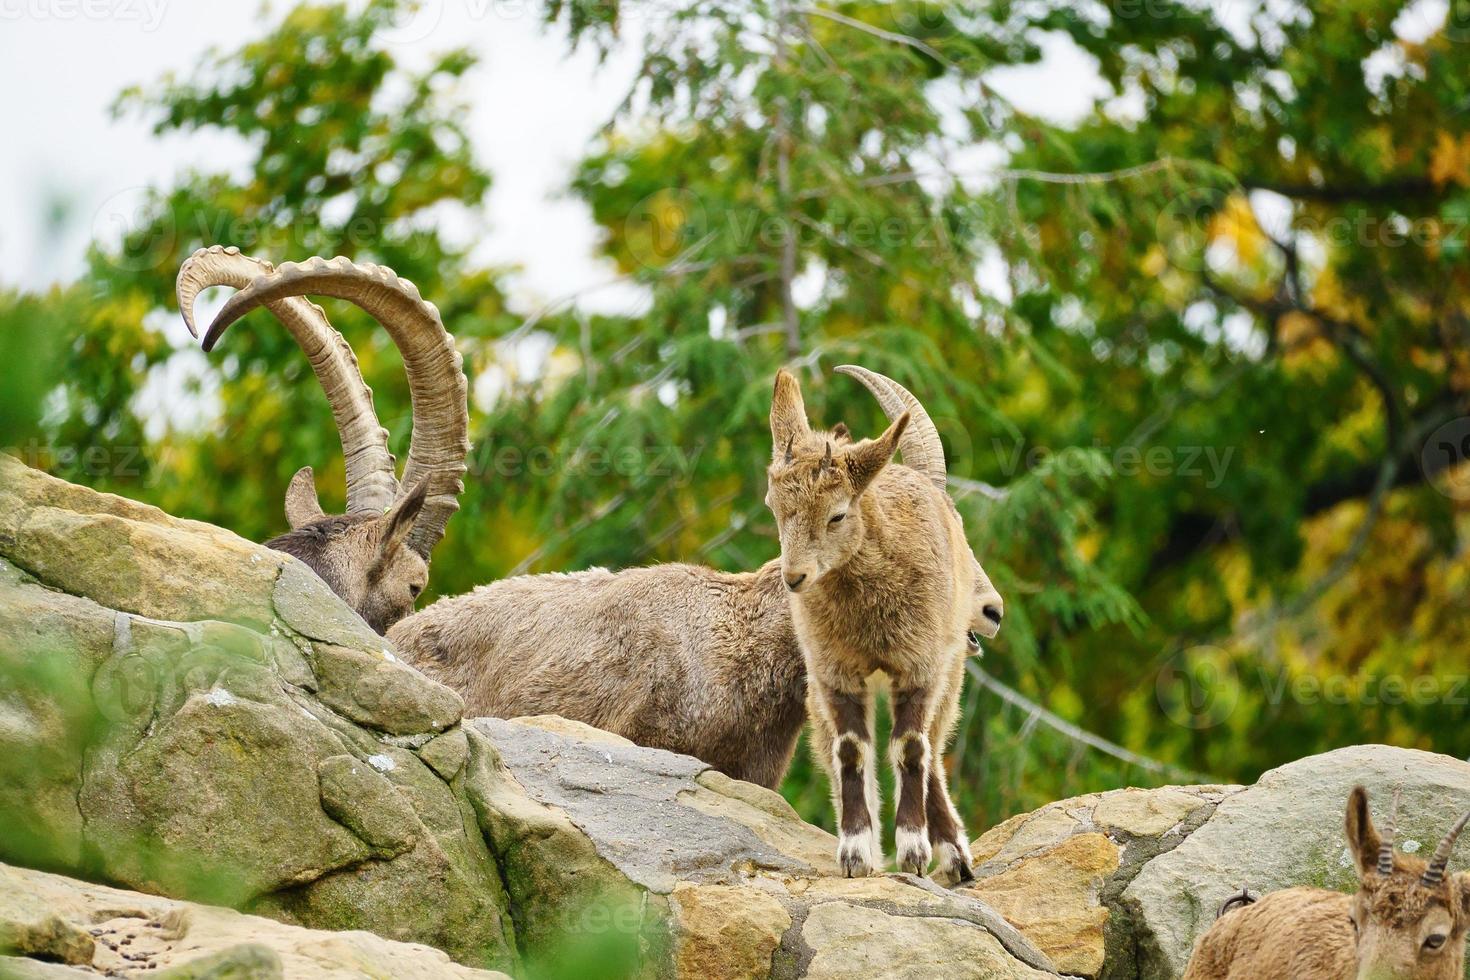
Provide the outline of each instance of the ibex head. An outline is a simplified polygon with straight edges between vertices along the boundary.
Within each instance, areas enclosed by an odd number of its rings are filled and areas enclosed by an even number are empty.
[[[429,559],[458,503],[468,450],[467,386],[460,357],[434,306],[422,299],[413,285],[384,267],[354,264],[344,258],[272,265],[216,245],[197,252],[181,267],[176,285],[180,308],[191,333],[197,336],[192,306],[201,290],[222,284],[238,289],[207,330],[202,347],[207,353],[232,323],[263,304],[285,325],[307,356],[329,402],[342,442],[346,468],[347,514],[329,517],[319,504],[310,466],[295,473],[285,498],[290,532],[266,542],[267,546],[299,557],[379,634],[408,614],[427,583]],[[334,296],[355,303],[385,327],[402,355],[412,397],[412,439],[401,485],[381,427],[352,350],[318,307],[300,297],[309,294]]]
[[[826,573],[845,564],[862,546],[865,530],[860,509],[853,505],[898,450],[899,440],[910,421],[907,412],[891,423],[879,438],[850,442],[845,429],[814,433],[807,420],[799,384],[794,376],[783,369],[777,376],[770,419],[774,447],[766,503],[775,516],[781,544],[783,578],[793,593],[807,589]]]
[[[1394,851],[1399,793],[1395,793],[1390,819],[1382,836],[1375,828],[1369,815],[1367,790],[1360,786],[1353,789],[1347,805],[1346,831],[1361,885],[1352,902],[1350,916],[1356,937],[1359,980],[1459,980],[1463,975],[1465,936],[1470,923],[1470,874],[1446,875],[1446,869],[1453,845],[1470,818],[1469,812],[1448,831],[1429,860]]]
[[[428,482],[421,481],[382,514],[366,513],[327,516],[318,502],[311,466],[302,468],[293,478],[286,494],[286,515],[292,530],[266,542],[266,546],[292,555],[313,569],[326,584],[380,634],[413,611],[416,600],[428,583],[428,561],[406,543],[424,507]]]
[[[881,437],[851,446],[846,426],[840,424],[829,434],[813,433],[807,421],[799,385],[789,372],[779,372],[770,416],[775,453],[770,472],[771,486],[766,505],[787,507],[792,526],[789,543],[794,553],[813,556],[821,571],[809,580],[800,577],[813,569],[788,567],[788,586],[801,589],[854,553],[862,541],[861,521],[853,522],[851,503],[862,490],[853,480],[838,480],[836,461],[847,461],[858,451],[858,472],[868,483],[886,465],[896,445],[905,465],[927,476],[946,497],[948,477],[943,447],[935,424],[916,396],[892,379],[856,365],[841,365],[835,371],[856,378],[874,395],[891,424]],[[970,554],[975,584],[970,613],[970,632],[987,640],[998,634],[1005,603],[978,561]],[[826,480],[803,480],[801,475],[813,473],[813,459],[817,475],[826,475]],[[788,554],[788,533],[781,530],[783,562]],[[828,456],[827,443],[833,447],[826,471],[821,460]],[[778,528],[783,528],[783,514],[776,513]],[[839,513],[848,515],[830,524]]]

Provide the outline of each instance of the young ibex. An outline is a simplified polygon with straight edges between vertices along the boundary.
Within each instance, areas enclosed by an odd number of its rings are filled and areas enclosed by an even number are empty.
[[[344,258],[284,264],[278,268],[228,247],[213,246],[197,251],[181,267],[176,283],[180,309],[191,334],[198,336],[192,307],[202,289],[223,285],[239,289],[206,331],[202,348],[208,353],[231,324],[261,304],[271,311],[304,350],[328,399],[344,450],[347,490],[346,515],[328,516],[319,505],[311,466],[297,471],[287,490],[285,511],[291,530],[266,542],[266,546],[300,558],[379,634],[410,612],[427,581],[429,559],[458,503],[468,450],[466,381],[461,359],[434,306],[422,299],[414,286],[384,267],[354,264]],[[355,303],[385,327],[403,356],[413,403],[413,438],[401,485],[396,476],[394,460],[352,350],[319,308],[301,297],[308,294],[335,296]]]
[[[554,713],[620,734],[640,744],[692,755],[731,776],[775,788],[787,770],[805,714],[806,674],[777,560],[752,573],[732,574],[686,564],[520,577],[497,582],[457,597],[444,599],[398,623],[387,635],[414,666],[461,692],[469,713],[504,717]],[[932,422],[916,401],[915,422],[899,443],[901,453],[938,483],[944,482],[944,460]],[[973,605],[973,631],[986,639],[997,635],[1001,600],[979,571]],[[890,380],[875,375],[870,380],[886,409],[913,397]],[[845,444],[845,429],[832,436]]]
[[[1385,833],[1380,837],[1369,816],[1367,791],[1360,786],[1353,789],[1346,810],[1346,835],[1357,869],[1360,889],[1353,895],[1318,888],[1298,887],[1276,892],[1236,910],[1225,911],[1197,944],[1183,980],[1298,980],[1302,978],[1377,980],[1459,980],[1463,975],[1465,936],[1470,923],[1470,874],[1445,874],[1452,847],[1470,818],[1467,812],[1444,837],[1429,861],[1395,852],[1398,794]]]
[[[774,447],[767,500],[779,528],[783,580],[790,591],[793,622],[807,667],[814,756],[829,774],[839,830],[838,861],[847,876],[867,875],[881,863],[873,730],[875,686],[887,681],[894,721],[889,753],[897,781],[896,848],[900,869],[925,874],[937,849],[941,872],[960,882],[972,878],[967,835],[948,794],[941,761],[958,709],[978,567],[969,549],[956,511],[941,487],[912,465],[888,465],[913,418],[912,409],[900,412],[878,439],[843,444],[809,426],[797,378],[783,370],[776,379],[770,421]],[[856,377],[882,398],[882,381],[858,366],[836,369]],[[988,612],[998,623],[1002,602],[996,594]]]

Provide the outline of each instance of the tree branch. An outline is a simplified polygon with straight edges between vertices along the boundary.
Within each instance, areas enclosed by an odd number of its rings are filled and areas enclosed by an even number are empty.
[[[1039,721],[1073,741],[1130,765],[1160,776],[1189,783],[1214,783],[1219,781],[1211,777],[1138,754],[1069,722],[1001,682],[988,673],[972,659],[966,659],[966,670],[974,680],[1007,703],[1027,713],[1027,726]]]

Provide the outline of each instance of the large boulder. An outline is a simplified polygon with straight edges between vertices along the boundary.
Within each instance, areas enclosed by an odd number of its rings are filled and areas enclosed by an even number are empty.
[[[134,909],[146,920],[172,914],[135,891],[234,910],[313,930],[366,930],[374,934],[237,943],[231,928],[271,930],[233,913],[197,911],[195,920],[231,924],[196,963],[158,951],[156,976],[299,976],[291,949],[311,960],[377,958],[382,977],[474,975],[383,941],[434,946],[466,968],[574,976],[815,977],[1177,977],[1220,900],[1245,883],[1258,893],[1297,884],[1353,887],[1340,826],[1349,787],[1365,782],[1381,812],[1395,785],[1403,788],[1403,845],[1430,846],[1470,798],[1470,764],[1425,753],[1367,745],[1306,759],[1266,774],[1254,787],[1192,786],[1088,794],[1009,819],[976,841],[977,882],[953,891],[905,874],[850,880],[837,876],[832,836],[802,822],[778,794],[724,777],[703,764],[557,718],[463,720],[460,698],[414,671],[300,563],[219,529],[53,479],[0,455],[0,861],[127,889],[130,896],[10,869],[0,888],[0,907],[31,909],[0,920],[0,946],[39,951],[44,959],[0,960],[0,975],[65,976],[94,967],[104,912]],[[36,917],[51,902],[82,912]]]
[[[1125,889],[1148,863],[1181,844],[1210,818],[1220,803],[1240,788],[1221,786],[1186,786],[1151,789],[1124,789],[1063,800],[1006,821],[979,838],[973,846],[977,881],[961,891],[986,901],[1031,940],[1064,973],[1087,977],[1130,977],[1138,975],[1132,919],[1120,903]]]
[[[0,861],[260,916],[316,930],[366,930],[390,940],[434,946],[468,967],[549,974],[712,977],[891,976],[1029,977],[1050,975],[1047,958],[982,900],[903,875],[851,882],[834,876],[832,837],[802,822],[778,794],[722,776],[694,759],[648,749],[561,719],[463,721],[459,697],[408,667],[300,563],[213,527],[59,481],[0,456],[0,828]],[[270,976],[272,955],[294,970],[272,943],[231,947],[221,941],[215,966],[167,961],[194,975]],[[43,956],[81,966],[86,936],[61,917],[44,923],[58,934]],[[7,887],[40,908],[63,885],[20,874]],[[394,965],[372,975],[415,976],[414,967]],[[32,972],[67,968],[24,960]]]
[[[837,876],[833,836],[802,822],[780,794],[723,776],[693,758],[636,746],[626,740],[557,717],[513,720],[477,719],[468,723],[471,795],[504,856],[511,903],[528,956],[540,959],[563,957],[569,936],[626,937],[630,945],[668,957],[665,969],[681,977],[1043,977],[1054,972],[1046,957],[984,901],[905,874],[852,880]]]
[[[240,908],[319,928],[367,928],[389,938],[433,944],[472,965],[507,969],[516,962],[515,941],[500,877],[466,799],[413,750],[458,724],[463,704],[455,694],[406,666],[302,564],[211,526],[182,521],[130,501],[82,490],[0,457],[0,688],[0,823],[17,831],[0,835],[0,860],[63,871],[135,889]]]
[[[230,910],[105,887],[42,872],[0,865],[0,978],[51,978],[146,975],[167,980],[236,978],[240,980],[353,980],[367,976],[389,976],[403,980],[509,980],[505,975],[457,965],[443,952],[426,946],[390,941],[364,931],[330,932],[300,928]]]

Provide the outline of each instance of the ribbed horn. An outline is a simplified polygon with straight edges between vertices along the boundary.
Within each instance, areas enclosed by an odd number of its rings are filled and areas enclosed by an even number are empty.
[[[1394,850],[1398,828],[1397,822],[1401,795],[1401,787],[1395,787],[1391,805],[1389,819],[1381,836],[1377,865],[1377,870],[1380,875],[1386,876],[1392,874],[1394,867]]]
[[[346,472],[347,512],[381,512],[392,504],[398,492],[394,459],[388,449],[388,433],[380,425],[373,406],[372,393],[363,380],[355,354],[340,333],[332,327],[321,308],[300,297],[290,296],[264,304],[286,328],[305,354],[327,398],[342,444]],[[275,271],[270,262],[240,253],[239,248],[215,245],[197,251],[181,265],[176,281],[176,293],[181,313],[191,335],[197,337],[193,304],[204,289],[222,285],[242,291],[258,278]]]
[[[1458,837],[1470,820],[1470,811],[1466,811],[1440,842],[1421,880],[1425,887],[1437,887],[1443,879],[1450,855]]]
[[[887,418],[892,421],[907,411],[911,417],[910,424],[900,438],[899,449],[904,464],[922,473],[943,491],[947,486],[947,470],[942,443],[934,423],[918,399],[901,385],[887,377],[857,365],[842,365],[835,368],[836,372],[856,378],[866,387],[879,403]]]
[[[413,433],[401,487],[414,487],[420,480],[428,480],[428,497],[408,539],[409,546],[427,559],[443,535],[446,524],[458,507],[468,452],[467,382],[452,337],[446,332],[436,306],[422,299],[416,287],[384,266],[358,264],[340,256],[331,260],[313,258],[301,263],[286,263],[257,279],[230,299],[211,325],[203,341],[207,351],[233,322],[258,306],[289,297],[311,294],[331,296],[352,302],[377,320],[388,332],[402,355],[412,397]]]

